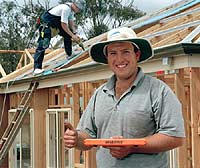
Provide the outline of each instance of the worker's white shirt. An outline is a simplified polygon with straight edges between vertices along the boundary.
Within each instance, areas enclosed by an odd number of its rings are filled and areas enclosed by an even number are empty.
[[[70,6],[71,6],[71,3],[68,3],[68,5],[66,4],[62,4],[58,5],[53,8],[49,10],[49,13],[56,16],[60,16],[61,18],[61,22],[68,24],[69,19],[70,20],[74,20],[74,13]]]

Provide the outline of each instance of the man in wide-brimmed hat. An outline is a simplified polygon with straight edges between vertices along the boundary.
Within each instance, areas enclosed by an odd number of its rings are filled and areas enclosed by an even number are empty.
[[[185,136],[184,125],[182,114],[181,104],[171,89],[163,82],[150,76],[144,74],[138,63],[145,61],[151,58],[153,54],[152,47],[148,40],[142,38],[138,38],[132,29],[124,27],[110,30],[107,35],[107,41],[99,42],[93,45],[90,49],[90,54],[94,61],[109,65],[114,74],[108,81],[97,89],[90,100],[88,105],[80,120],[76,131],[69,123],[69,127],[66,131],[64,137],[65,147],[70,148],[74,147],[78,149],[85,150],[89,149],[93,146],[88,146],[84,143],[84,139],[89,138],[100,139],[104,138],[121,139],[125,138],[128,139],[146,139],[146,144],[141,146],[138,144],[126,146],[100,146],[97,150],[96,160],[98,168],[159,168],[168,168],[169,164],[168,160],[167,151],[173,149],[182,145]]]

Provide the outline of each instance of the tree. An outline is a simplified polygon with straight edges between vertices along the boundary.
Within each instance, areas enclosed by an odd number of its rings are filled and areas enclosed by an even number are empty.
[[[94,37],[99,35],[108,31],[109,29],[118,27],[123,25],[131,21],[144,15],[145,13],[137,9],[134,5],[134,0],[86,0],[86,9],[84,13],[82,13],[78,14],[77,20],[77,24],[81,26],[85,33],[88,38]]]

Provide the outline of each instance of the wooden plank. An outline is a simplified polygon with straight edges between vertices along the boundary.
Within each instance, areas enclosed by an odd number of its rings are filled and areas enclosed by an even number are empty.
[[[185,37],[181,42],[182,43],[189,43],[193,42],[196,37],[198,38],[198,37],[200,33],[200,26],[197,26],[194,30]]]
[[[191,10],[191,7],[190,9],[185,11],[185,12],[180,13],[176,15],[170,16],[172,17],[165,18],[161,20],[160,19],[160,23],[171,22],[173,20],[175,20],[181,18],[185,16],[192,16],[196,13],[200,12],[200,8],[196,7]]]
[[[34,48],[27,48],[27,49],[30,54],[35,54],[36,49]],[[45,54],[49,54],[50,53],[55,50],[53,49],[48,48],[48,49],[45,50]]]
[[[33,57],[28,50],[29,49],[25,49],[25,52],[28,57],[29,58],[31,63],[35,62],[34,61]]]
[[[75,168],[85,168],[84,164],[81,164],[75,163]]]
[[[33,163],[34,161],[34,167],[43,168],[47,167],[46,166],[46,116],[46,111],[48,108],[48,89],[39,89],[38,91],[37,89],[34,95],[34,102],[33,106],[34,112],[34,154],[33,159],[34,157]]]
[[[3,68],[1,64],[0,65],[0,72],[4,78],[6,75],[6,73]]]
[[[65,147],[63,139],[62,139],[60,137],[60,142],[58,143],[62,143],[60,145],[61,150],[60,148],[61,154],[60,158],[61,164],[60,162],[61,168],[64,168],[65,166]],[[60,129],[61,135],[59,135],[63,138],[64,136],[65,128],[64,127],[65,123],[64,125],[65,120],[65,116],[63,112],[58,114],[60,115]]]
[[[85,42],[83,42],[84,47],[86,48],[94,44],[95,43],[99,42],[100,41],[106,40],[107,36],[107,33],[104,33],[100,35],[90,39]]]
[[[9,95],[0,94],[0,138],[1,138],[8,124],[8,113],[10,98],[9,100]]]
[[[0,53],[5,54],[10,53],[12,53],[17,54],[15,53],[19,54],[21,53],[21,54],[25,52],[22,50],[0,50]]]
[[[192,137],[191,128],[192,126],[191,121],[191,108],[190,93],[190,85],[189,83],[186,87],[185,85],[185,89],[186,93],[185,91],[186,101],[186,107],[187,105],[186,112],[186,118],[189,119],[185,121],[186,123],[186,143],[188,144],[186,144],[188,148],[187,151],[188,160],[187,164],[188,168],[192,168],[192,142],[191,135]],[[189,69],[188,67],[187,69]]]
[[[66,99],[66,104],[68,104],[69,106],[70,102],[70,98],[71,96],[70,91],[70,87],[67,87],[67,85],[63,86],[65,87],[65,92],[64,90]]]
[[[62,106],[64,105],[64,97],[63,88],[59,88],[58,93],[58,104]]]
[[[0,53],[6,54],[9,53],[15,53],[19,54],[22,53],[20,54],[24,53],[24,50],[0,50]],[[33,49],[27,49],[27,50],[29,53],[34,54],[35,52],[35,48],[31,48]],[[47,54],[53,51],[52,49],[46,49],[45,52],[45,54]],[[25,50],[26,50],[26,49],[25,48]]]
[[[74,120],[72,124],[75,126],[73,127],[76,127],[80,119],[80,88],[78,83],[74,84],[72,86],[72,92],[73,104]],[[79,150],[75,150],[74,159],[75,157],[75,163],[79,163],[80,165],[80,159],[81,151]]]
[[[95,168],[96,166],[96,150],[97,149],[93,148],[89,151],[86,151],[85,154],[85,164],[86,168],[90,168],[88,167]],[[84,82],[84,109],[85,109],[88,103],[93,92],[93,88],[94,90],[92,83],[90,82]]]
[[[25,54],[24,56],[25,53],[24,52],[21,56],[21,57],[16,68],[16,70],[22,68],[22,64],[24,59]]]
[[[188,28],[192,27],[197,26],[200,24],[200,21],[198,20],[195,21],[186,23],[185,24],[179,25],[175,27],[170,28],[165,30],[163,30],[150,34],[148,34],[142,37],[145,38],[150,39],[155,37],[158,36],[164,35],[170,33],[177,31],[178,31]]]
[[[51,88],[49,90],[49,99],[48,97],[49,101],[49,106],[54,106],[55,104],[55,89]]]
[[[144,36],[148,34],[150,34],[154,32],[158,32],[164,30],[177,26],[180,22],[181,24],[185,23],[190,22],[198,19],[197,14],[198,13],[195,13],[181,17],[179,17],[173,20],[171,20],[168,22],[160,22],[147,29],[146,29],[143,31],[137,34],[139,36]],[[199,17],[199,14],[198,15]]]
[[[74,83],[76,84],[72,84],[72,94],[73,102],[74,118],[74,123],[73,123],[75,127],[76,127],[80,119],[80,88],[79,83]]]
[[[175,78],[174,83],[175,92],[180,101],[182,105],[182,110],[184,121],[185,129],[186,131],[187,123],[186,121],[190,119],[187,118],[187,108],[185,92],[184,81],[184,69],[180,69],[179,72],[174,75]],[[184,145],[185,146],[180,147],[178,151],[178,163],[180,168],[188,168],[188,163],[187,157],[188,159],[187,153],[187,149],[188,149],[186,140],[185,138]],[[188,138],[190,137],[185,137]],[[186,134],[187,136],[187,133]]]
[[[15,71],[11,73],[0,79],[0,83],[6,82],[10,80],[13,80],[18,76],[24,73],[25,73],[31,69],[33,69],[33,67],[34,63],[31,63],[23,67],[22,68]],[[49,59],[62,52],[63,52],[63,49],[58,49],[56,50],[55,50],[52,52],[48,54],[44,57],[44,61],[48,60]]]
[[[169,34],[167,35],[169,36],[157,36],[161,38],[158,39],[157,37],[157,39],[155,38],[150,41],[154,44],[152,45],[153,47],[154,48],[162,46],[171,44],[176,43],[177,43],[183,39],[190,31],[188,29],[184,29],[184,30],[179,31]]]
[[[98,150],[96,148],[92,148],[90,151],[86,151],[85,154],[85,158],[84,156],[85,160],[84,158],[85,162],[85,167],[88,168],[96,168],[96,156],[95,158],[96,154],[96,150]]]
[[[198,124],[198,123],[200,119],[200,86],[200,68],[191,68],[190,73],[190,84],[191,92],[190,90],[191,108],[191,112],[192,136],[192,168],[199,168],[200,162],[199,155],[200,157],[200,149],[199,151],[200,145],[200,135],[198,135],[198,128],[200,128],[200,127]]]

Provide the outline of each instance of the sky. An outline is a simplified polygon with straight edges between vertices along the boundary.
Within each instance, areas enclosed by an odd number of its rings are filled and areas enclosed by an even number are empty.
[[[141,10],[142,10],[147,13],[151,13],[159,10],[166,7],[181,1],[182,0],[135,0],[135,2],[134,2],[136,7]]]
[[[148,14],[159,10],[168,6],[176,3],[182,0],[135,0],[135,2],[134,2],[136,7],[141,10],[147,13]],[[50,2],[51,6],[53,6],[57,4],[58,4],[58,0],[47,0]],[[14,0],[17,1],[21,6],[24,2],[25,1],[29,1],[27,0]],[[38,1],[42,3],[43,5],[45,1],[48,1],[46,0],[40,0]],[[32,0],[36,2],[39,0]],[[0,0],[1,3],[4,0]]]

